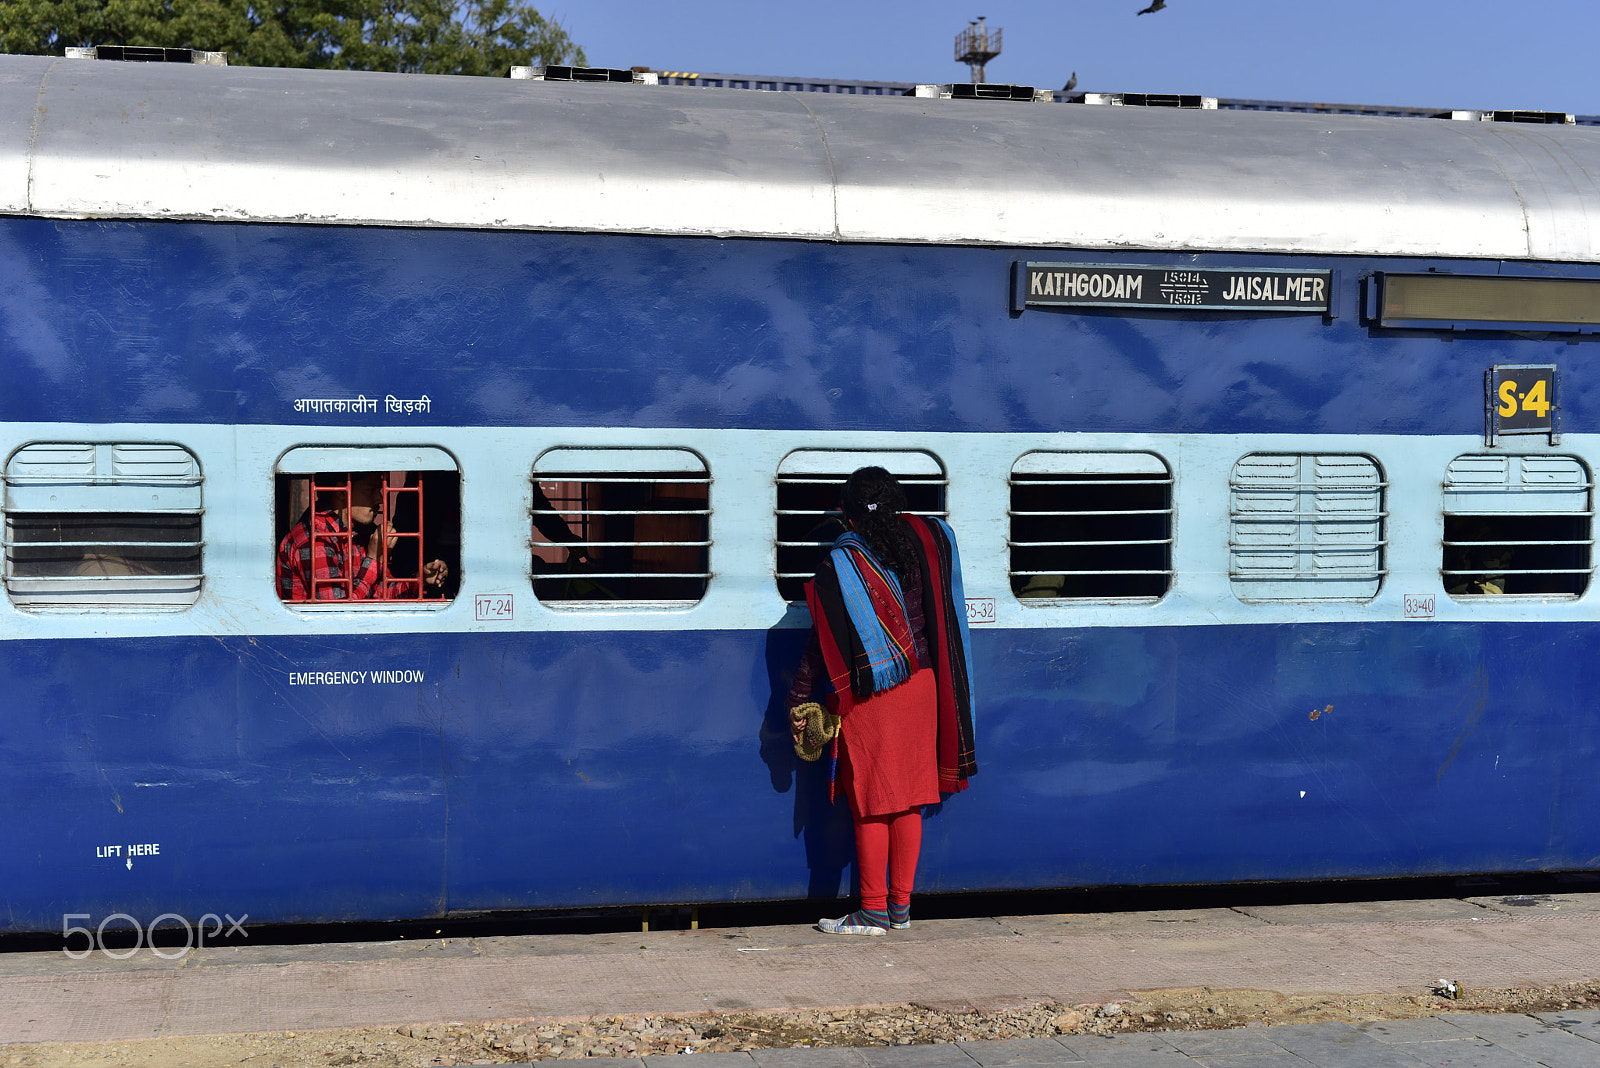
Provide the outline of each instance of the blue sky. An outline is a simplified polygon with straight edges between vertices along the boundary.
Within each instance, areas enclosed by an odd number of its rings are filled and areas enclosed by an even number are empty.
[[[929,82],[967,81],[966,67],[953,61],[953,38],[978,14],[1004,30],[1004,51],[989,67],[989,80],[1059,89],[1074,70],[1081,89],[1114,92],[1181,92],[1226,97],[1459,108],[1538,109],[1600,115],[1600,82],[1593,53],[1600,34],[1600,0],[1169,0],[1161,13],[1137,16],[1147,0],[806,0],[778,3],[743,0],[556,0],[538,5],[566,25],[594,65],[734,73]]]

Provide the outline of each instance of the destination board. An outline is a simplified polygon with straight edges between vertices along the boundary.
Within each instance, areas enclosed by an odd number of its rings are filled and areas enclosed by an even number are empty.
[[[1330,314],[1333,287],[1332,270],[1202,268],[1023,262],[1014,264],[1014,310],[1021,311],[1026,306],[1095,307],[1296,312]]]

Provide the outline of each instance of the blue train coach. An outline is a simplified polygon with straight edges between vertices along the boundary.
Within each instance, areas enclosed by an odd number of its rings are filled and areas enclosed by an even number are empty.
[[[229,916],[257,923],[458,916],[516,910],[829,897],[850,890],[849,820],[789,749],[781,704],[809,624],[799,596],[846,472],[876,462],[905,478],[916,509],[947,516],[961,542],[975,665],[978,776],[929,820],[918,887],[938,891],[1575,870],[1600,867],[1600,623],[1593,586],[1593,470],[1600,461],[1600,129],[1556,124],[764,92],[0,57],[0,425],[5,553],[0,623],[0,931]],[[359,519],[384,575],[310,590],[290,580],[280,552],[314,499]]]

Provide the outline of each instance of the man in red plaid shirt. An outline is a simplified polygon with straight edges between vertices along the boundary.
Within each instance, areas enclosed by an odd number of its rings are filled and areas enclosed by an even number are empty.
[[[345,476],[317,475],[313,503],[284,537],[278,551],[277,574],[280,597],[288,602],[331,599],[384,599],[414,594],[415,582],[386,582],[381,562],[381,540],[391,531],[382,510],[382,477],[372,472],[348,475],[349,503],[343,508]],[[423,567],[424,595],[437,596],[448,574],[448,565],[437,559]],[[351,524],[376,527],[363,546],[352,530]],[[329,478],[338,489],[329,489]]]

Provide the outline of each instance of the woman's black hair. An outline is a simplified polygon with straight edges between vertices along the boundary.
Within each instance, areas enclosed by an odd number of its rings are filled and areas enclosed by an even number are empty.
[[[898,481],[884,468],[873,466],[858,469],[849,476],[843,489],[842,506],[846,517],[871,550],[895,572],[903,583],[919,570],[914,548],[900,516],[906,508],[905,494]]]

